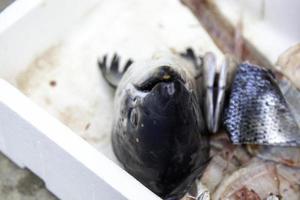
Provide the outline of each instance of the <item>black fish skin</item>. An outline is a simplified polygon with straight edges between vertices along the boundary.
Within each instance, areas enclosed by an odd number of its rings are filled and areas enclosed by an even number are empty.
[[[199,177],[207,165],[209,158],[209,150],[208,137],[204,134],[207,132],[203,119],[201,110],[198,103],[198,97],[192,92],[188,91],[180,80],[175,79],[170,81],[157,83],[148,95],[142,98],[128,95],[121,105],[121,117],[117,120],[112,133],[112,142],[114,151],[117,157],[127,171],[135,177],[147,187],[164,199],[178,199],[184,195],[189,187],[197,177]]]
[[[231,92],[228,105],[225,107],[224,118],[224,125],[233,143],[238,144],[246,144],[244,143],[271,145],[290,146],[300,146],[300,133],[299,128],[280,90],[275,81],[273,74],[269,71],[263,68],[248,63],[244,63],[239,65],[236,75],[231,88]]]
[[[147,62],[133,62],[130,58],[127,62],[122,72],[119,71],[120,57],[116,54],[112,57],[112,61],[108,63],[107,54],[98,60],[98,65],[101,71],[103,78],[107,81],[109,85],[116,89],[115,100],[115,117],[112,132],[112,144],[114,152],[119,161],[123,164],[124,169],[155,193],[165,199],[180,199],[189,189],[196,179],[201,176],[210,159],[209,154],[208,132],[202,114],[200,99],[204,98],[201,89],[197,86],[202,84],[201,80],[201,61],[200,57],[196,57],[192,50],[190,48],[180,57],[168,54],[162,55],[157,55]]]

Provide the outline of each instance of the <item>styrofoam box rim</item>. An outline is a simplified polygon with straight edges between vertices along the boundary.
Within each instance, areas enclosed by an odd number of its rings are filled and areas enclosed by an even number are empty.
[[[26,167],[43,179],[48,189],[61,199],[161,199],[122,169],[90,145],[64,125],[35,104],[13,86],[0,78],[0,150],[13,161],[21,167]],[[1,48],[0,52],[1,58],[0,65],[5,67],[0,67],[0,74],[4,69],[6,75],[5,79],[11,79],[11,68],[19,71],[39,53],[53,42],[60,38],[65,30],[60,28],[70,26],[95,4],[95,0],[91,0],[83,2],[78,0],[72,1],[68,0],[62,1],[54,0],[50,1],[20,0],[14,3],[0,14],[0,40]],[[56,15],[68,12],[68,17],[59,24],[50,24],[43,26],[45,33],[49,29],[49,34],[40,34],[40,37],[34,39],[38,42],[29,45],[25,38],[31,36],[30,28],[44,21],[42,20],[55,10]],[[13,52],[16,55],[21,55],[17,59],[18,61],[11,62],[8,55]],[[7,37],[13,38],[17,41],[18,45],[11,45],[7,39]],[[25,52],[21,51],[18,46],[27,45],[29,50]],[[27,30],[20,35],[20,30],[24,29],[25,26]],[[58,10],[55,8],[55,4],[60,5]],[[32,31],[36,31],[33,27]]]

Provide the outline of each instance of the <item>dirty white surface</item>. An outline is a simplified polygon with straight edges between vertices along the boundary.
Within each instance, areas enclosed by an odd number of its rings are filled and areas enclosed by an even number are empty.
[[[43,179],[49,190],[62,199],[70,199],[74,200],[89,199],[96,199],[100,197],[104,199],[146,199],[153,200],[159,198],[110,160],[77,135],[67,127],[51,116],[44,110],[36,105],[15,88],[4,81],[0,79],[0,147],[1,151],[16,163],[23,168],[26,167]]]
[[[0,152],[0,199],[11,200],[16,200],[20,199],[25,200],[33,200],[37,199],[46,200],[56,200],[57,198],[46,189],[43,181],[26,169],[22,169],[17,166],[5,156]],[[14,0],[0,0],[0,14],[9,4],[13,3]]]
[[[271,1],[261,0],[256,1],[246,0],[243,1],[239,0],[229,0],[225,1],[219,0],[215,0],[216,5],[223,15],[236,27],[242,25],[242,32],[244,37],[263,55],[274,65],[277,59],[285,50],[299,42],[300,32],[300,27],[298,24],[298,20],[300,16],[299,10],[300,2],[296,0],[285,1],[275,0]]]
[[[12,75],[10,68],[9,75],[1,73],[7,70],[0,70],[0,76],[5,78],[16,86],[35,102],[62,122],[112,160],[116,162],[111,149],[110,138],[110,130],[113,113],[113,92],[106,84],[100,74],[96,62],[98,57],[106,53],[119,52],[123,59],[130,57],[137,60],[151,57],[154,52],[161,51],[182,51],[187,47],[192,46],[200,55],[206,51],[213,51],[220,58],[221,54],[188,9],[181,5],[179,1],[167,0],[163,2],[158,0],[148,1],[128,0],[124,1],[112,0],[102,0],[86,13],[71,31],[65,33],[64,39],[55,41],[28,65],[20,67],[24,69],[20,74],[18,70]],[[54,199],[43,187],[42,183],[26,171],[18,169],[13,166],[7,168],[8,162],[5,158],[0,158],[0,176],[8,184],[0,183],[0,189],[6,199]],[[11,179],[7,175],[15,173],[15,179]],[[25,41],[28,38],[20,38]],[[80,145],[77,150],[80,151]]]
[[[169,0],[162,2],[158,0],[148,1],[128,0],[124,1],[114,0],[104,0],[99,2],[91,1],[92,9],[83,8],[87,10],[71,31],[65,31],[64,39],[54,41],[27,65],[25,61],[24,66],[20,66],[21,61],[26,60],[40,50],[37,49],[45,46],[61,34],[62,29],[53,35],[49,33],[56,23],[60,23],[58,15],[64,13],[60,6],[55,15],[49,17],[49,24],[46,20],[42,25],[40,20],[47,18],[46,14],[50,12],[55,2],[45,4],[41,1],[34,12],[27,19],[17,21],[17,23],[31,25],[30,20],[36,19],[35,15],[41,15],[41,19],[34,20],[34,29],[41,24],[39,31],[21,30],[22,26],[16,27],[12,26],[17,32],[5,32],[4,37],[0,38],[0,42],[5,44],[0,52],[4,53],[5,58],[1,64],[7,68],[0,68],[0,76],[16,86],[31,99],[66,125],[110,159],[116,162],[110,143],[110,131],[113,113],[113,90],[107,86],[100,74],[97,65],[97,58],[104,54],[118,52],[123,59],[130,57],[135,60],[150,58],[156,51],[182,51],[191,46],[200,54],[209,51],[214,51],[221,59],[221,53],[214,45],[209,37],[189,10],[177,1]],[[62,18],[62,23],[57,26],[62,26],[68,21]],[[50,197],[46,195],[38,199],[46,199]],[[67,1],[60,2],[66,7]],[[9,41],[10,36],[17,40]],[[38,193],[33,191],[32,198]],[[35,38],[37,38],[38,45],[35,45]],[[19,195],[12,192],[8,195]],[[76,19],[80,14],[72,16]],[[22,31],[23,38],[18,32]],[[78,1],[75,6],[78,10]],[[11,42],[16,42],[13,47]],[[25,45],[29,49],[24,50]],[[70,20],[73,24],[75,20]],[[30,53],[31,49],[35,53]]]
[[[10,81],[16,84],[20,90],[91,144],[111,159],[115,161],[110,142],[110,131],[113,113],[113,91],[105,82],[101,76],[97,66],[97,58],[102,55],[118,52],[124,60],[129,57],[135,60],[146,59],[152,56],[156,51],[182,51],[191,46],[200,54],[211,50],[221,57],[221,53],[214,45],[209,37],[189,10],[178,1],[168,0],[162,4],[160,0],[148,1],[129,0],[123,1],[115,0],[111,1],[105,0],[87,14],[71,33],[66,34],[65,39],[56,43],[33,61],[25,70]]]

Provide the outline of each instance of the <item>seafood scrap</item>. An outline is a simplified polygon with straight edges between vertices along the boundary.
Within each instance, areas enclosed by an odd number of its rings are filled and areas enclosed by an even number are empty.
[[[220,66],[220,72],[218,72],[216,59],[213,53],[207,53],[203,56],[196,56],[192,49],[188,49],[183,53],[174,55],[166,54],[157,55],[145,62],[133,62],[130,58],[126,63],[123,71],[120,71],[120,59],[116,54],[109,63],[106,55],[101,58],[98,63],[103,76],[110,85],[116,88],[115,99],[115,117],[112,134],[112,143],[114,152],[126,170],[147,187],[164,199],[179,199],[192,189],[193,184],[198,177],[205,184],[210,192],[214,191],[212,199],[240,198],[243,194],[253,199],[274,199],[285,191],[277,187],[281,179],[280,184],[293,184],[283,178],[286,171],[282,169],[280,176],[276,174],[281,168],[266,161],[253,163],[253,152],[260,155],[260,159],[266,157],[273,161],[283,161],[287,155],[298,163],[294,153],[283,153],[281,157],[275,154],[271,147],[275,145],[288,148],[292,146],[300,146],[300,134],[297,116],[291,108],[295,103],[285,98],[273,73],[265,68],[248,63],[237,64],[230,56],[226,55]],[[269,145],[268,151],[253,151],[248,153],[243,146],[236,146],[232,144],[246,144]],[[231,143],[226,144],[226,139],[220,143],[211,136],[218,131],[224,126]],[[194,198],[209,198],[204,193],[194,194]],[[264,182],[263,186],[259,184],[253,186],[258,180]],[[291,197],[298,192],[293,190]]]

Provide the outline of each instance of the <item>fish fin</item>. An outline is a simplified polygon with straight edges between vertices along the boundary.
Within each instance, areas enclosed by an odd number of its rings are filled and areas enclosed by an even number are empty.
[[[204,73],[203,71],[204,79],[204,88],[205,92],[204,105],[204,110],[206,123],[209,131],[213,133],[214,121],[214,113],[215,115],[214,108],[215,110],[214,101],[214,86],[216,74],[216,58],[214,54],[209,52],[204,55],[203,63],[203,67]]]
[[[223,108],[224,103],[226,86],[228,70],[229,62],[228,64],[228,59],[225,58],[224,62],[222,63],[220,72],[218,78],[217,85],[218,83],[216,97],[213,115],[213,122],[212,131],[213,133],[217,132],[219,128],[221,115]]]
[[[227,94],[228,89],[231,84],[233,75],[234,76],[236,68],[237,68],[237,64],[233,58],[229,55],[225,55],[225,56],[220,68],[221,68],[219,74],[217,71],[217,64],[215,55],[209,52],[204,55],[203,62],[203,69],[204,85],[205,95],[204,109],[206,121],[209,132],[216,133],[219,129],[224,105],[225,97]]]
[[[202,70],[203,64],[203,56],[198,56],[196,55],[194,50],[192,48],[188,47],[185,51],[186,52],[182,52],[181,51],[180,56],[183,58],[191,62],[192,62],[192,63],[195,68],[197,73],[196,72],[195,78],[199,78],[197,77],[201,76],[202,72],[203,68]]]
[[[133,62],[131,59],[128,59],[125,64],[123,68],[124,69],[120,69],[120,59],[119,55],[115,53],[112,58],[110,62],[111,63],[109,63],[107,54],[102,57],[98,59],[98,65],[103,77],[109,85],[113,87],[114,88],[116,88],[119,82],[123,75],[127,70]]]
[[[215,133],[218,131],[221,123],[220,122],[222,117],[225,99],[225,98],[232,83],[233,78],[236,72],[237,67],[237,63],[235,59],[231,56],[229,55],[225,55],[223,62],[221,64],[220,71],[218,75],[217,77],[216,75],[217,81],[216,80],[217,84],[215,91],[214,98],[215,96],[214,104],[215,102],[214,108],[213,123],[213,127],[212,132]]]
[[[228,103],[225,107],[224,116],[224,125],[231,139],[234,144],[255,144],[268,145],[291,146],[300,146],[300,130],[296,121],[287,103],[276,82],[272,73],[264,68],[247,63],[239,64],[231,89],[230,99]]]
[[[228,59],[223,62],[221,73],[218,77],[217,70],[217,65],[216,58],[214,54],[210,52],[207,53],[203,56],[196,56],[192,48],[187,48],[186,51],[180,54],[183,58],[192,62],[197,72],[195,76],[196,79],[202,75],[204,79],[203,80],[204,84],[203,88],[204,94],[204,107],[203,109],[205,114],[205,119],[209,132],[213,132],[213,133],[217,132],[220,123],[219,122],[225,96],[225,88],[227,81],[227,76],[228,68],[229,64],[226,62]],[[216,81],[218,84],[218,86],[215,85]]]

